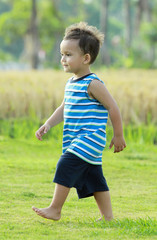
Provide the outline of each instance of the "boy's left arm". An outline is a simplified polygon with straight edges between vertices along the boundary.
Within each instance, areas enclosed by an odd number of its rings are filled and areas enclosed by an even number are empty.
[[[97,80],[93,80],[90,84],[88,89],[88,93],[91,97],[96,99],[108,110],[110,118],[112,123],[114,134],[109,147],[110,149],[114,144],[114,153],[122,151],[126,146],[125,139],[124,141],[122,122],[121,115],[118,107],[115,101],[111,95],[108,91],[104,84]]]

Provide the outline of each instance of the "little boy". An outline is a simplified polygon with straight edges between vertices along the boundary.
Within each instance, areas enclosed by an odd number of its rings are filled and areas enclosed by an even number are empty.
[[[121,152],[126,146],[123,134],[121,116],[116,103],[106,88],[104,84],[95,74],[90,72],[90,66],[95,60],[98,54],[100,47],[103,43],[104,35],[94,27],[90,26],[83,22],[80,23],[72,25],[66,29],[64,38],[60,45],[61,55],[61,64],[63,65],[64,71],[73,73],[73,77],[69,79],[66,85],[64,99],[62,103],[39,130],[36,133],[36,137],[42,141],[42,136],[55,126],[64,120],[63,141],[63,153],[58,162],[54,179],[55,184],[55,192],[51,204],[47,208],[39,209],[33,206],[32,209],[39,215],[47,219],[58,220],[61,218],[61,210],[71,188],[76,187],[79,198],[94,196],[102,217],[110,221],[113,217],[109,189],[105,178],[102,171],[102,152],[106,143],[106,126],[109,113],[113,127],[114,135],[110,144],[110,149],[114,144],[114,152]]]

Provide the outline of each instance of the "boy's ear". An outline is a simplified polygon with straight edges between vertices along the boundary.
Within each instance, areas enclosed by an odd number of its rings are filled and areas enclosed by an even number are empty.
[[[91,60],[91,57],[89,53],[88,53],[84,55],[84,64],[89,64]]]

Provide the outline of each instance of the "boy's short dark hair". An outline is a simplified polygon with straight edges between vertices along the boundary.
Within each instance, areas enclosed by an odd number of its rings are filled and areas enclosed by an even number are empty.
[[[104,34],[100,32],[97,28],[93,26],[89,26],[88,24],[84,22],[79,22],[81,23],[74,24],[65,29],[65,35],[63,39],[66,40],[74,39],[79,40],[79,46],[83,53],[86,54],[90,54],[91,58],[90,64],[92,64],[95,60],[99,52],[100,46],[102,45],[104,38]]]

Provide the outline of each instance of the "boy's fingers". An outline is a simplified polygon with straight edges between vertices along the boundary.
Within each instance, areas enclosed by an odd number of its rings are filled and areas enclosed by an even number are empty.
[[[43,126],[35,133],[35,135],[41,142],[42,140],[42,136],[47,133],[49,129],[47,127]]]
[[[114,149],[114,153],[119,152],[119,148],[115,147]]]
[[[35,135],[39,140],[42,140],[41,136],[37,131]]]
[[[123,151],[123,149],[127,146],[125,145],[121,147],[115,147],[114,152],[114,153],[118,152]]]
[[[44,134],[48,132],[48,129],[46,127],[44,130]]]
[[[114,150],[114,153],[122,151],[121,149],[117,148]]]

